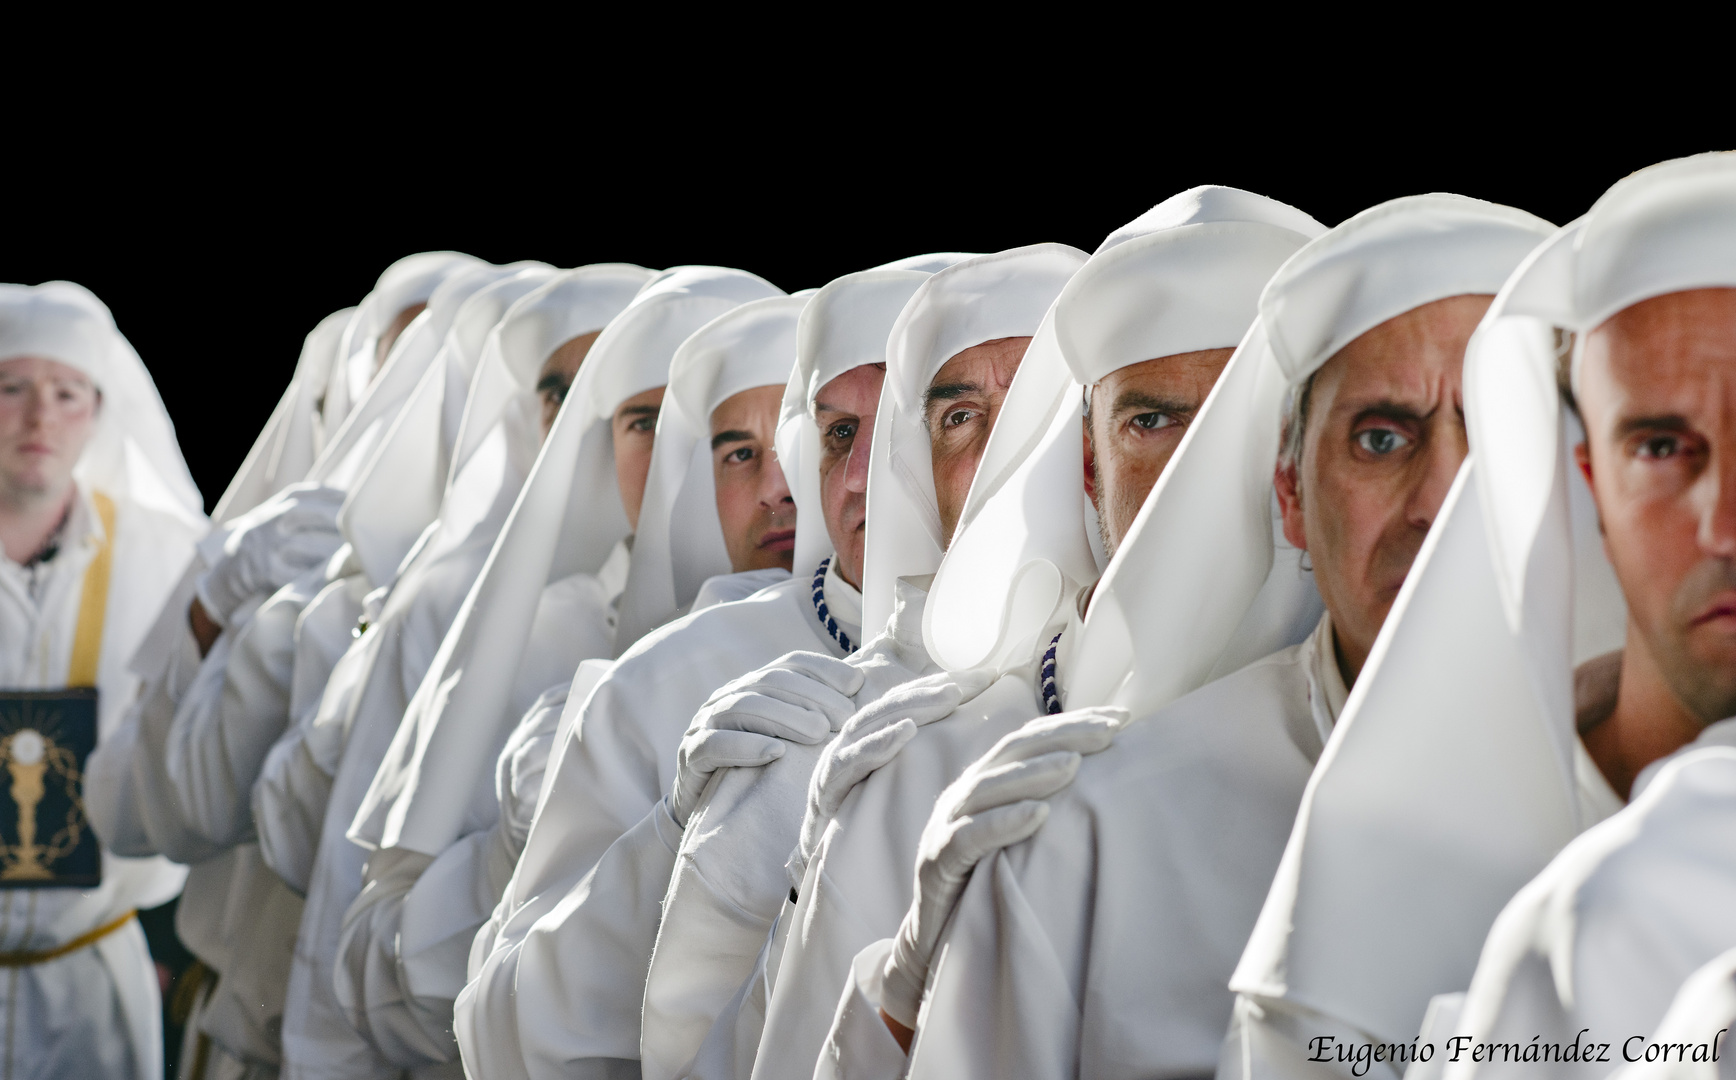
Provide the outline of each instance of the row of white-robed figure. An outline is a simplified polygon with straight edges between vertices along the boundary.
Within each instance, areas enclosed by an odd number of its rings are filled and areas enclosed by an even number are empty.
[[[101,890],[9,890],[0,918],[16,974],[5,987],[6,1075],[157,1075],[148,956],[127,911],[183,890],[177,928],[198,959],[181,1069],[201,1076],[392,1077],[1338,1076],[1725,1070],[1719,1034],[1736,1016],[1736,703],[1736,264],[1736,156],[1706,154],[1635,173],[1564,229],[1511,208],[1447,194],[1395,199],[1328,229],[1299,210],[1235,188],[1199,187],[1163,201],[1086,252],[1058,244],[904,259],[792,295],[738,269],[492,266],[458,254],[413,255],[310,335],[294,380],[207,527],[149,379],[99,303],[73,286],[12,287],[0,300],[1,523],[10,686],[65,685],[86,563],[112,540],[100,742],[86,769],[85,807],[107,850]]]

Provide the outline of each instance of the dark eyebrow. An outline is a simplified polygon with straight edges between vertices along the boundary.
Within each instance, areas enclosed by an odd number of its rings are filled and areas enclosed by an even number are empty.
[[[1414,422],[1425,421],[1434,414],[1434,410],[1424,413],[1419,412],[1412,406],[1388,399],[1371,403],[1357,410],[1350,421],[1352,426],[1366,418],[1376,417],[1395,421]]]
[[[925,410],[938,402],[954,400],[972,393],[982,393],[982,386],[974,383],[933,384],[925,391],[924,400]]]
[[[1678,414],[1661,414],[1663,415],[1634,417],[1621,420],[1615,425],[1613,437],[1619,439],[1640,431],[1651,430],[1660,430],[1685,433],[1692,431],[1692,426],[1685,417]]]
[[[814,407],[816,412],[828,412],[846,415],[857,415],[847,410],[816,400]]]
[[[1197,412],[1198,406],[1191,403],[1173,399],[1166,399],[1138,390],[1126,390],[1117,395],[1112,411],[1117,415],[1136,410],[1140,412],[1156,411],[1168,414],[1185,416]]]
[[[551,373],[542,377],[535,386],[535,392],[539,394],[552,390],[567,391],[571,386],[559,373]]]
[[[658,415],[661,406],[653,405],[642,405],[622,408],[616,412],[616,417],[641,416],[653,416]]]
[[[727,443],[751,441],[754,437],[752,433],[742,430],[727,430],[712,436],[710,446],[714,450]]]

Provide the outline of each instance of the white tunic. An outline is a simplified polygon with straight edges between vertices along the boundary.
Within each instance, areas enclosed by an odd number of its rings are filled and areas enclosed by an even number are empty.
[[[366,577],[351,563],[309,603],[297,621],[288,727],[268,752],[252,791],[253,820],[263,859],[298,895],[307,891],[341,741],[328,737],[323,742],[336,748],[323,758],[314,753],[322,743],[315,730],[324,709],[328,720],[344,716],[372,651],[356,648],[356,633],[370,597]],[[377,618],[385,589],[373,593],[372,614]],[[340,726],[330,722],[321,726],[328,730]]]
[[[1654,1031],[1687,976],[1736,943],[1736,719],[1709,726],[1698,740],[1662,765],[1655,763],[1639,776],[1630,806],[1576,838],[1506,906],[1492,928],[1461,1011],[1457,1031],[1479,1042],[1571,1042],[1582,1027],[1591,1029],[1585,1038],[1612,1044],[1608,1062],[1473,1062],[1469,1051],[1444,1071],[1449,1080],[1526,1075],[1603,1076],[1622,1063],[1622,1041]]]
[[[1233,997],[1226,987],[1283,852],[1306,781],[1330,731],[1343,690],[1324,685],[1334,674],[1326,620],[1309,639],[1217,680],[1128,727],[1108,751],[1085,758],[1073,786],[1052,798],[1049,818],[1037,836],[978,865],[937,953],[910,1064],[910,1076],[1206,1077],[1214,1072]]]
[[[263,861],[253,837],[250,792],[265,755],[287,725],[298,616],[324,583],[323,568],[309,573],[233,620],[201,663],[182,603],[172,602],[164,617],[178,643],[169,666],[134,713],[139,735],[131,763],[136,805],[149,840],[144,847],[190,865],[188,885],[177,913],[177,933],[189,949],[221,977],[188,1027],[208,1038],[208,1068],[274,1071],[280,1063],[280,1032],[290,957],[303,903]]]
[[[1662,1022],[1645,1045],[1625,1048],[1639,1057],[1639,1062],[1622,1068],[1619,1080],[1729,1080],[1736,1075],[1736,1050],[1729,1042],[1730,1030],[1736,1026],[1736,949],[1731,949],[1708,962],[1687,979],[1677,993]],[[1671,1047],[1681,1045],[1681,1051],[1653,1051],[1653,1046]],[[1657,1053],[1655,1060],[1646,1063],[1645,1055]]]
[[[506,509],[497,505],[495,514],[475,528],[463,543],[410,569],[396,583],[379,617],[340,661],[314,724],[308,729],[302,751],[288,760],[293,777],[284,787],[293,791],[328,791],[291,972],[284,1026],[284,1075],[309,1078],[390,1076],[398,1071],[347,1022],[333,989],[333,974],[343,916],[360,891],[367,852],[347,838],[348,829],[411,698],[439,648],[440,642],[485,560]],[[368,659],[347,711],[336,715],[328,711],[341,669],[360,654]]]
[[[706,1075],[750,1053],[758,1040],[753,1020],[738,1030],[738,1011],[751,992],[738,993],[756,973],[756,963],[792,891],[784,865],[798,840],[812,774],[826,745],[788,744],[782,757],[763,768],[727,770],[689,821],[668,885],[645,990],[641,1051],[645,1077]],[[887,628],[847,660],[864,672],[864,681],[853,700],[860,709],[904,683],[936,670],[923,645],[921,629],[928,579],[898,581],[893,615]],[[704,1062],[696,1061],[709,1037],[713,1045]]]
[[[583,702],[555,762],[519,865],[493,917],[477,936],[471,957],[472,980],[458,1000],[455,1019],[458,1041],[471,1074],[495,1077],[538,1075],[580,1059],[631,1059],[637,1056],[640,989],[679,831],[660,805],[673,782],[677,746],[692,717],[716,688],[793,650],[841,652],[816,621],[809,580],[787,578],[742,600],[706,608],[656,630],[627,651]],[[734,579],[764,581],[764,571],[708,581],[706,592],[717,593]],[[607,955],[588,963],[566,956],[598,945],[600,933]],[[826,585],[833,607],[851,603],[841,582]],[[587,876],[613,883],[594,892],[579,886]]]
[[[452,1033],[452,1003],[465,983],[470,942],[492,911],[511,872],[512,861],[497,832],[501,806],[493,775],[484,774],[489,783],[481,790],[469,793],[465,835],[435,858],[402,847],[372,853],[364,889],[345,915],[335,976],[336,994],[351,1024],[395,1064],[406,1069],[458,1060]],[[551,728],[580,660],[612,653],[615,602],[625,581],[628,549],[621,544],[599,574],[574,574],[543,587],[508,708],[511,715],[532,715]],[[554,708],[538,695],[555,683]]]
[[[754,1077],[812,1077],[857,953],[877,940],[893,937],[910,905],[918,842],[935,802],[945,787],[1000,739],[1044,712],[1038,685],[1039,656],[1025,668],[1008,673],[946,718],[921,727],[895,758],[853,789],[827,830],[806,872],[792,918],[803,931],[790,937],[777,970]],[[1039,637],[1045,651],[1053,632]]]
[[[162,1051],[159,990],[144,936],[134,921],[94,943],[54,960],[0,971],[0,1076],[160,1076]],[[119,796],[131,740],[121,720],[139,690],[139,679],[128,665],[191,558],[198,533],[188,522],[117,497],[111,575],[96,682],[99,690],[98,742],[109,752],[92,754],[85,779],[88,814],[100,837],[134,835],[141,827]],[[90,497],[81,491],[74,501],[57,557],[30,570],[0,557],[0,687],[11,689],[57,688],[66,686],[86,569],[99,549],[104,528]],[[124,858],[104,850],[102,884],[94,889],[0,889],[0,951],[49,950],[111,923],[133,909],[160,905],[180,890],[185,871],[160,858]]]

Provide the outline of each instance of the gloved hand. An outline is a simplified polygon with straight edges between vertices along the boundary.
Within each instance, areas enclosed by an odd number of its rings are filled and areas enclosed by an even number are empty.
[[[973,764],[941,794],[920,839],[913,902],[902,921],[884,970],[882,1010],[897,1023],[914,1030],[931,962],[941,931],[974,867],[991,853],[1031,837],[1048,817],[1049,806],[1043,800],[1070,785],[1084,755],[1106,749],[1129,716],[1124,709],[1090,708],[1040,717],[1002,738],[988,754]]]
[[[862,686],[863,671],[824,654],[797,651],[720,687],[700,710],[680,745],[676,778],[669,803],[670,816],[683,828],[698,805],[712,774],[720,768],[761,766],[782,756],[787,742],[814,746],[840,727],[856,708],[851,698]]]
[[[797,888],[826,828],[851,790],[879,768],[890,762],[916,733],[917,728],[946,717],[992,684],[997,676],[987,669],[937,673],[903,684],[850,717],[837,738],[825,749],[812,777],[799,840],[785,867],[793,888]]]
[[[200,579],[197,587],[200,603],[211,618],[225,626],[242,603],[261,594],[269,595],[307,570],[329,559],[344,542],[335,521],[346,494],[338,489],[309,484],[292,485],[234,521],[218,557]]]

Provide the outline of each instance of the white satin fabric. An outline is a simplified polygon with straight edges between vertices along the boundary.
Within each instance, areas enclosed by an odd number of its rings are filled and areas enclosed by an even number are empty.
[[[1472,1042],[1573,1042],[1576,1034],[1589,1027],[1584,1039],[1611,1044],[1610,1062],[1621,1063],[1624,1042],[1657,1030],[1679,988],[1696,970],[1736,946],[1736,719],[1710,725],[1698,740],[1642,774],[1627,808],[1578,837],[1508,903],[1491,929],[1454,1030]],[[1448,1080],[1510,1076],[1603,1077],[1613,1070],[1604,1062],[1474,1062],[1468,1053],[1443,1071]],[[1712,1040],[1716,1026],[1693,1041]],[[1626,1046],[1643,1050],[1643,1040]]]
[[[491,920],[477,933],[471,955],[471,979],[456,1003],[454,1028],[471,1075],[497,1077],[560,1075],[567,1070],[607,1070],[638,1056],[640,990],[680,834],[661,804],[673,783],[677,744],[689,721],[717,687],[792,650],[841,652],[821,626],[813,608],[811,579],[785,578],[741,601],[705,608],[650,633],[618,660],[587,696],[568,697],[567,734],[558,741],[541,802],[518,865]],[[854,605],[842,581],[827,586],[828,602],[840,616]]]

